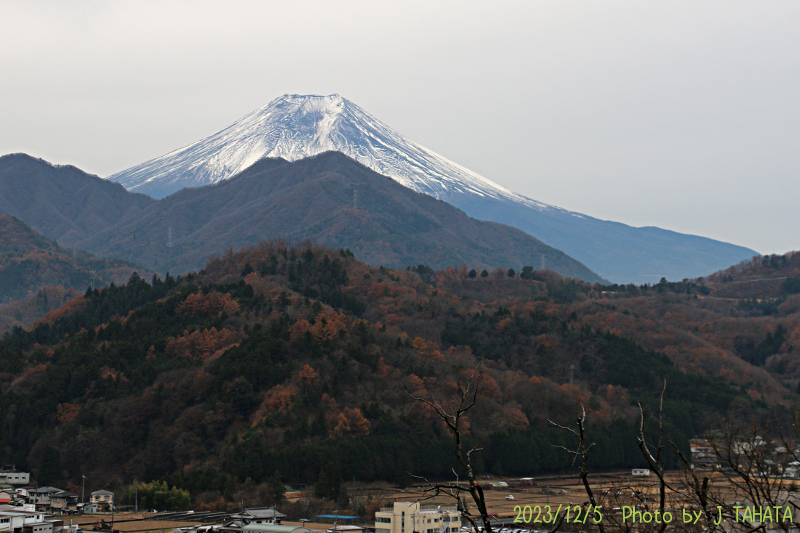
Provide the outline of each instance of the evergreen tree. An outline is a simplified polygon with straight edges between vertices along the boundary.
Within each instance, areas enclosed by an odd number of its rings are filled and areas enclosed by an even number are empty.
[[[280,505],[285,499],[285,486],[282,480],[280,472],[276,470],[272,477],[267,482],[267,486],[268,496],[272,505]]]
[[[342,480],[342,476],[339,466],[331,461],[321,472],[314,492],[315,496],[333,501],[337,501],[340,496]]]
[[[50,485],[61,479],[62,476],[59,451],[54,447],[48,445],[42,450],[39,461],[39,467],[37,473],[37,482],[41,485]]]

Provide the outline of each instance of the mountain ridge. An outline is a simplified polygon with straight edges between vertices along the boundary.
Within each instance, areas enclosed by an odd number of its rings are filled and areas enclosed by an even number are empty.
[[[98,226],[112,226],[120,217],[138,211],[155,200],[143,194],[132,194],[120,185],[86,173],[71,165],[57,165],[26,154],[18,153],[0,156],[0,213],[11,215],[23,221],[34,229],[70,248],[95,232]]]
[[[548,267],[566,276],[596,282],[604,279],[572,258],[517,229],[492,222],[476,221],[451,205],[405,187],[338,152],[329,152],[291,163],[282,159],[263,159],[237,177],[206,187],[184,189],[158,201],[91,176],[63,176],[64,169],[54,166],[46,167],[32,158],[13,162],[10,170],[0,163],[0,192],[10,205],[24,204],[18,197],[27,194],[28,177],[46,170],[53,175],[36,177],[41,183],[33,197],[54,202],[48,188],[58,191],[61,203],[70,206],[109,192],[122,193],[119,198],[110,198],[102,210],[90,204],[87,219],[76,209],[63,209],[62,217],[77,217],[56,227],[46,225],[49,206],[34,213],[20,212],[22,220],[41,229],[50,238],[64,238],[63,226],[78,228],[71,235],[70,247],[84,249],[105,257],[119,257],[142,264],[158,272],[182,273],[201,268],[207,259],[231,247],[239,249],[264,239],[288,239],[295,242],[310,239],[334,246],[353,249],[360,258],[395,268],[424,264],[440,269],[465,263],[477,268],[538,266],[543,255]],[[71,197],[69,188],[55,186],[71,180],[94,185],[101,191],[81,190],[81,198]]]
[[[198,268],[206,258],[224,247],[211,248],[214,238],[200,236],[212,226],[220,228],[210,233],[231,235],[236,249],[264,238],[285,238],[295,242],[309,239],[332,246],[350,248],[360,257],[372,263],[401,267],[423,263],[438,269],[465,263],[471,266],[491,268],[538,264],[543,254],[552,268],[567,276],[600,282],[600,277],[561,252],[516,229],[496,223],[475,220],[447,203],[409,189],[353,160],[340,152],[332,151],[293,162],[277,159],[263,159],[234,178],[207,187],[185,189],[159,201],[143,213],[132,215],[120,221],[123,235],[142,235],[150,231],[138,219],[145,217],[152,221],[174,220],[175,248],[190,242],[201,242],[206,254],[192,252],[181,265],[180,272]],[[108,230],[84,242],[84,247],[101,251],[105,255],[125,255],[124,249],[107,240],[107,235],[116,230]],[[163,231],[163,226],[149,234],[152,246],[163,250]],[[176,213],[212,213],[217,213],[214,218],[174,218]],[[101,242],[109,242],[111,247],[101,248]]]
[[[324,96],[283,95],[217,132],[194,143],[107,177],[133,190],[162,198],[184,187],[192,187],[227,179],[264,157],[282,157],[288,160],[297,160],[329,150],[339,151],[407,187],[447,202],[475,218],[508,224],[524,231],[586,264],[600,275],[615,282],[657,282],[660,278],[679,279],[699,277],[756,255],[754,250],[712,239],[655,228],[636,228],[618,222],[606,221],[540,202],[516,193],[410,140],[339,94]]]

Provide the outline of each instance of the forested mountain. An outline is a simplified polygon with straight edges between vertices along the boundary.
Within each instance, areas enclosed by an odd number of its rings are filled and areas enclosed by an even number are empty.
[[[56,240],[63,246],[75,249],[77,243],[102,229],[112,225],[123,216],[137,212],[154,202],[153,198],[140,194],[131,194],[120,186],[84,172],[72,166],[53,165],[41,159],[34,158],[25,154],[11,154],[0,157],[0,213],[14,216],[51,239]]]
[[[739,263],[700,279],[706,284],[718,295],[739,298],[762,299],[769,298],[772,302],[785,300],[795,294],[800,293],[800,252],[790,252],[784,255],[755,256],[750,260]]]
[[[207,258],[231,247],[237,249],[267,238],[283,238],[298,242],[304,239],[351,249],[358,258],[395,268],[424,263],[438,269],[463,263],[482,268],[544,264],[564,275],[594,282],[602,279],[576,260],[519,230],[500,224],[475,220],[446,203],[404,187],[341,154],[330,152],[291,164],[281,159],[262,160],[235,178],[213,186],[183,190],[160,201],[143,202],[140,195],[127,194],[120,186],[83,176],[105,194],[105,187],[122,196],[111,203],[116,207],[113,217],[90,216],[93,210],[61,210],[77,218],[73,226],[80,226],[82,232],[63,233],[60,227],[48,236],[72,239],[72,246],[105,257],[118,257],[139,263],[158,272],[182,273],[202,268]],[[52,182],[66,179],[61,174],[78,170],[51,166]],[[87,201],[59,189],[65,206]],[[32,224],[43,224],[37,217],[23,212],[22,219]],[[27,165],[46,170],[46,163],[28,158]],[[13,187],[23,197],[22,182]],[[10,203],[23,204],[17,197]],[[43,184],[37,191],[48,189]]]
[[[90,291],[49,315],[30,331],[16,330],[0,343],[0,460],[51,476],[48,482],[77,480],[86,473],[99,483],[117,474],[123,481],[160,479],[189,490],[197,502],[235,497],[237,486],[264,482],[278,470],[289,483],[315,483],[323,472],[335,471],[346,479],[408,481],[407,472],[440,478],[452,476],[452,440],[436,414],[408,395],[446,399],[479,367],[482,393],[468,417],[470,442],[484,445],[479,470],[521,476],[569,468],[571,457],[550,446],[555,443],[569,444],[567,435],[545,425],[546,418],[566,423],[585,405],[595,448],[593,468],[628,468],[642,464],[634,437],[639,401],[646,408],[648,432],[654,428],[653,416],[664,379],[669,380],[664,410],[667,435],[685,450],[689,437],[718,426],[729,416],[743,420],[796,402],[798,312],[786,309],[777,317],[755,316],[699,283],[661,283],[654,286],[603,286],[568,280],[551,271],[473,273],[463,269],[392,270],[360,263],[349,251],[305,245],[291,247],[278,240],[212,259],[200,273],[147,281],[134,274],[127,285]],[[762,342],[762,332],[769,332],[774,351],[760,364],[737,352],[734,331],[740,330]],[[775,327],[785,328],[780,344],[775,341]]]
[[[162,198],[186,187],[197,187],[229,179],[263,158],[281,158],[294,161],[334,150],[345,154],[382,175],[388,176],[404,186],[447,202],[475,218],[503,223],[522,230],[577,259],[602,276],[615,282],[653,283],[663,277],[674,280],[701,276],[750,257],[757,252],[741,246],[653,227],[638,228],[617,222],[602,220],[537,201],[514,192],[412,141],[339,94],[323,96],[287,94],[252,112],[220,131],[196,142],[112,175],[108,179],[122,184],[130,190]],[[550,179],[537,174],[536,163],[532,160],[530,174],[538,179]]]
[[[0,333],[10,330],[12,326],[28,326],[47,312],[60,307],[67,301],[84,292],[88,286],[103,287],[115,282],[119,284],[125,283],[135,268],[125,261],[100,259],[83,252],[77,252],[62,247],[12,216],[0,215]]]

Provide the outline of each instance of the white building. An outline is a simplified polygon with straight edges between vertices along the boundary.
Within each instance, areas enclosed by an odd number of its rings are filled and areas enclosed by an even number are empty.
[[[0,507],[0,532],[11,532],[9,533],[22,532],[26,527],[32,531],[36,529],[36,533],[44,533],[48,528],[51,533],[53,529],[52,524],[44,521],[45,516],[44,513],[32,511],[26,511],[19,507],[4,505]]]
[[[286,517],[286,515],[278,511],[273,507],[268,508],[247,508],[240,513],[231,515],[231,519],[243,521],[246,524],[261,524],[280,525],[282,519]]]
[[[17,471],[14,466],[4,466],[0,468],[0,484],[23,485],[28,485],[30,482],[30,473]]]
[[[457,509],[455,505],[447,506],[432,504],[422,504],[418,502],[394,502],[394,506],[380,509],[375,515],[375,533],[458,533],[461,526],[461,514]]]

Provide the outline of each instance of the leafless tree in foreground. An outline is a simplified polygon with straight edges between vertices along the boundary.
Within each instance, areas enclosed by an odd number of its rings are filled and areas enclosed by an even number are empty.
[[[463,448],[463,423],[466,413],[475,405],[479,391],[480,374],[478,365],[472,372],[468,381],[464,386],[459,384],[457,393],[452,397],[446,406],[432,395],[428,398],[414,396],[406,390],[406,394],[414,400],[421,402],[433,408],[439,418],[445,422],[455,439],[454,453],[467,478],[466,487],[457,481],[446,483],[433,483],[424,478],[420,478],[428,484],[423,499],[437,496],[441,494],[447,495],[455,499],[458,503],[464,518],[469,521],[475,531],[479,531],[478,521],[482,522],[482,528],[488,533],[492,533],[492,527],[487,509],[483,490],[476,481],[472,463],[472,455],[483,449],[474,447],[465,452]],[[463,506],[461,497],[463,492],[469,492],[480,516],[473,515],[468,509]]]
[[[573,466],[579,459],[579,474],[581,482],[588,497],[591,509],[597,509],[599,505],[588,478],[588,460],[589,452],[595,445],[595,443],[587,444],[585,429],[586,414],[585,408],[581,405],[581,413],[576,422],[577,429],[557,424],[549,419],[548,422],[552,425],[568,432],[578,438],[578,443],[576,448],[572,450],[563,446],[555,446],[564,450],[573,456]],[[605,533],[605,528],[602,519],[596,524],[601,533]],[[561,522],[559,521],[554,529],[558,528]]]
[[[644,432],[644,423],[645,415],[641,403],[639,403],[640,417],[639,434],[637,440],[637,444],[650,469],[657,476],[659,483],[659,488],[658,492],[659,500],[659,515],[663,517],[666,510],[666,501],[668,485],[665,479],[664,469],[661,463],[662,453],[664,449],[663,406],[664,396],[666,392],[667,382],[665,379],[659,401],[658,426],[659,428],[657,445],[651,447],[647,442]],[[658,533],[663,533],[668,524],[663,522],[657,527]]]
[[[592,524],[600,533],[637,531],[663,533],[667,530],[750,533],[780,530],[790,533],[800,530],[800,490],[795,481],[785,478],[786,468],[796,468],[800,473],[800,418],[791,425],[791,432],[777,431],[778,437],[771,437],[771,430],[763,424],[744,430],[729,423],[718,435],[707,437],[716,462],[716,469],[705,472],[695,468],[676,444],[664,438],[663,403],[667,385],[665,381],[659,402],[657,443],[648,442],[644,432],[645,412],[641,405],[637,444],[644,458],[657,479],[657,488],[620,481],[605,491],[593,487],[589,480],[589,452],[595,446],[586,439],[586,411],[582,406],[573,428],[549,421],[552,425],[570,433],[578,440],[574,449],[556,445],[573,456],[573,465],[578,464],[580,481],[589,500],[583,506],[604,510],[602,519]],[[430,406],[451,431],[455,440],[454,454],[466,476],[466,482],[433,483],[420,476],[413,476],[426,482],[423,499],[444,495],[451,497],[459,504],[463,516],[476,531],[493,532],[483,490],[476,480],[472,462],[473,454],[482,450],[479,446],[464,451],[464,418],[476,404],[480,388],[480,363],[472,372],[466,384],[458,386],[456,393],[444,404],[433,395],[422,397],[405,392],[410,398]],[[675,515],[672,522],[634,523],[607,511],[624,506],[644,511]],[[684,465],[682,478],[667,475],[662,464],[666,441],[674,448]],[[461,503],[464,492],[469,492],[478,514],[473,514]],[[561,528],[566,517],[563,512],[552,526],[551,533]],[[764,520],[764,512],[771,508],[771,518]],[[658,508],[651,507],[654,495]],[[692,519],[688,522],[684,519],[689,513]],[[762,515],[753,515],[757,509]]]
[[[768,530],[796,531],[800,526],[800,493],[795,481],[786,476],[790,463],[799,460],[796,453],[798,425],[793,423],[789,434],[780,429],[775,431],[766,424],[758,424],[745,429],[738,425],[730,423],[718,435],[708,435],[707,442],[712,451],[715,463],[711,469],[702,472],[692,467],[686,457],[679,453],[685,468],[685,482],[693,504],[702,508],[709,530],[743,531]]]
[[[659,428],[657,445],[648,443],[644,431],[645,412],[640,403],[640,421],[637,438],[637,444],[643,456],[658,480],[657,489],[652,491],[652,485],[645,482],[633,483],[622,478],[603,487],[593,489],[588,477],[589,453],[595,443],[589,444],[586,433],[586,413],[582,405],[575,428],[565,426],[549,421],[552,425],[570,433],[577,438],[577,445],[574,450],[563,446],[557,446],[573,456],[573,465],[579,461],[579,476],[587,496],[589,505],[594,509],[602,509],[602,519],[594,524],[601,533],[608,531],[623,532],[636,531],[662,533],[668,528],[686,530],[683,524],[660,519],[676,509],[682,509],[687,500],[681,493],[681,490],[668,482],[662,462],[662,453],[665,447],[663,420],[663,401],[667,385],[665,380],[660,399],[658,419]],[[634,510],[641,516],[651,517],[644,520],[629,517]],[[657,508],[653,509],[651,502],[655,499],[658,503]]]

